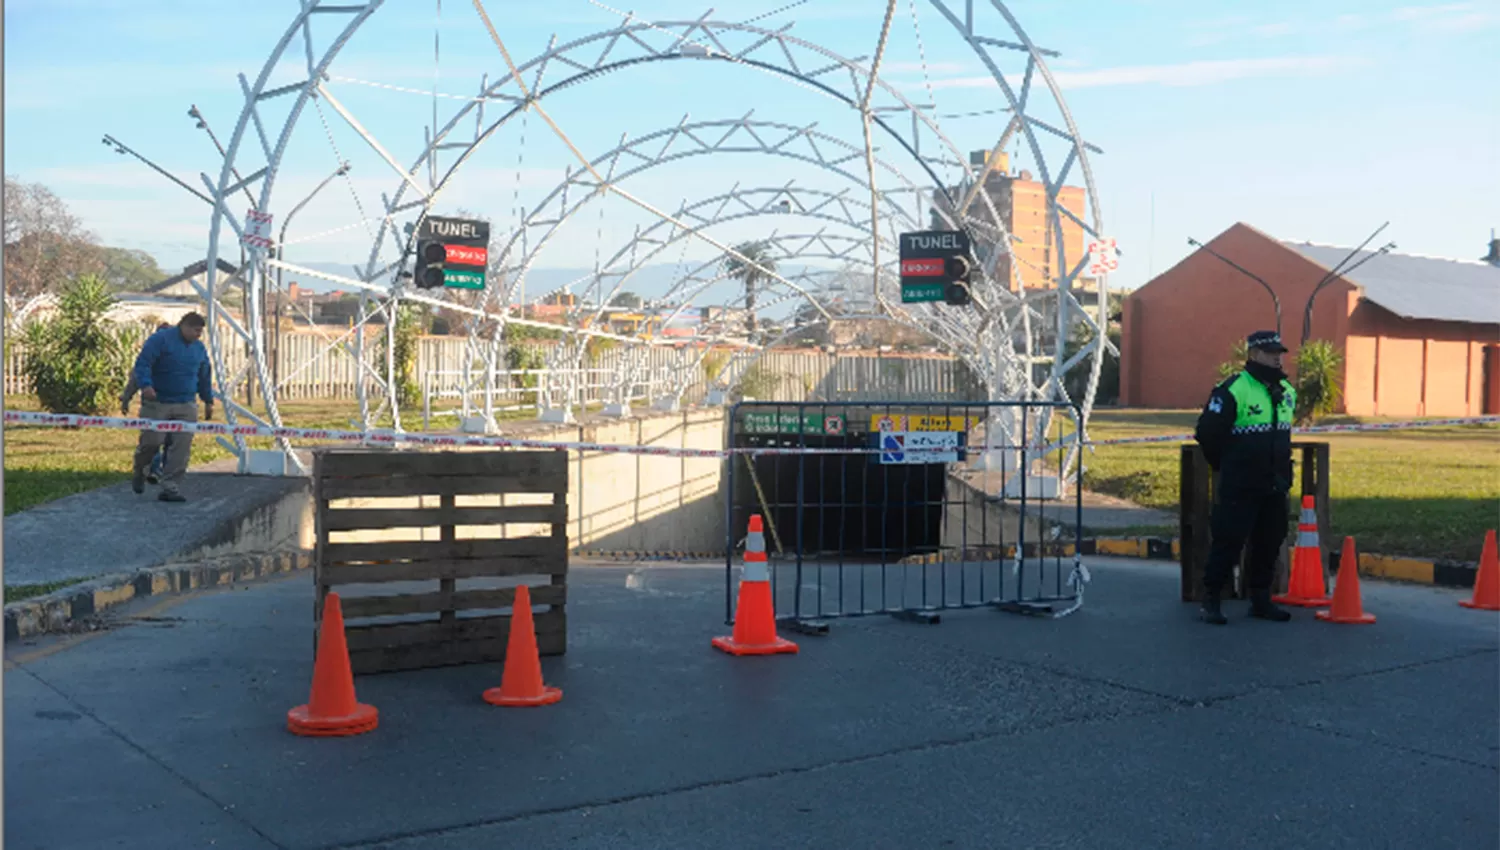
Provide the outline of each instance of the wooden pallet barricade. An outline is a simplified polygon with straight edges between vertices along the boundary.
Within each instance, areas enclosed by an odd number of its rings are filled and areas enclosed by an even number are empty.
[[[316,530],[314,581],[316,585],[315,622],[320,622],[323,602],[330,590],[340,594],[352,670],[357,674],[504,661],[511,618],[510,609],[519,583],[528,584],[533,606],[551,606],[533,615],[540,655],[562,655],[566,648],[567,511],[568,457],[561,451],[468,451],[412,452],[332,450],[316,452],[313,469]],[[547,494],[520,498],[513,494]]]
[[[1179,532],[1180,594],[1183,602],[1198,602],[1203,594],[1202,580],[1211,545],[1211,518],[1215,495],[1215,477],[1197,442],[1180,445],[1180,499]],[[1278,592],[1285,592],[1302,495],[1314,495],[1320,533],[1320,542],[1326,565],[1338,550],[1331,529],[1331,508],[1329,502],[1329,443],[1295,440],[1291,443],[1295,460],[1300,453],[1300,491],[1294,489],[1289,495],[1292,518],[1289,522],[1289,535],[1282,545],[1273,588]],[[1244,598],[1248,597],[1247,544],[1231,582],[1224,590],[1225,598]]]

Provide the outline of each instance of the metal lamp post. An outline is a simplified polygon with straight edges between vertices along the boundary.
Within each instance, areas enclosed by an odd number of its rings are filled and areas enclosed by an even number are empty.
[[[293,207],[283,221],[279,232],[275,250],[277,258],[284,261],[284,250],[286,243],[286,232],[293,217],[333,180],[348,173],[352,166],[345,161],[338,169],[323,180],[305,197]],[[279,388],[279,345],[281,337],[279,323],[282,310],[283,276],[285,271],[278,266],[277,271],[274,316],[274,324],[271,340],[271,367],[273,387]]]

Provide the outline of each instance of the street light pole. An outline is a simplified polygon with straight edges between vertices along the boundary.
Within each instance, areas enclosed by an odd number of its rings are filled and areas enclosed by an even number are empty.
[[[206,195],[192,187],[158,165],[137,152],[124,145],[107,133],[101,140],[104,145],[114,148],[115,152],[119,154],[132,156],[182,188],[189,192],[211,206],[215,205],[214,201]]]
[[[1345,257],[1316,284],[1305,306],[1304,322],[1301,341],[1304,345],[1310,336],[1312,313],[1314,300],[1321,289],[1338,277],[1356,268],[1372,257],[1367,257],[1347,270],[1343,270],[1343,266],[1388,226],[1389,222],[1383,224],[1358,246]],[[1389,243],[1380,249],[1375,255],[1381,255],[1396,247],[1394,243]]]
[[[286,242],[286,234],[290,221],[304,207],[324,188],[335,179],[348,173],[351,168],[350,162],[343,162],[338,169],[323,180],[304,198],[292,208],[283,221],[276,244],[276,258],[285,261],[284,250]],[[281,336],[279,322],[281,314],[284,270],[279,265],[277,270],[272,356],[272,388],[279,388],[279,352]]]
[[[1270,285],[1261,278],[1221,255],[1189,236],[1187,243],[1206,252],[1232,267],[1241,273],[1257,282],[1264,287],[1273,300],[1276,318],[1276,330],[1279,337],[1282,324],[1279,299]]]

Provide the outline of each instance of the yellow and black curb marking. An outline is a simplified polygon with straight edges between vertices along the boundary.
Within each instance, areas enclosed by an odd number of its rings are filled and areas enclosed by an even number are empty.
[[[51,593],[5,606],[5,640],[17,640],[49,633],[69,631],[73,625],[133,599],[181,593],[310,568],[313,554],[303,549],[278,552],[232,555],[201,563],[155,567],[128,574],[101,578],[69,586]]]
[[[1449,561],[1439,561],[1365,553],[1358,555],[1360,575],[1364,576],[1463,589],[1473,588],[1478,564]],[[1141,537],[1113,538],[1102,537],[1082,539],[1080,549],[1082,555],[1101,555],[1158,560],[1180,560],[1180,542],[1176,539]],[[998,546],[969,548],[960,559],[958,553],[929,554],[901,559],[901,564],[929,564],[944,561],[994,559],[1001,557]],[[1055,543],[1045,545],[1044,556],[1071,557],[1074,553],[1075,545]],[[1027,558],[1038,557],[1038,544],[1028,543],[1025,548]],[[1003,558],[1015,558],[1016,546],[1007,545]],[[1336,573],[1338,555],[1335,551],[1330,568]]]

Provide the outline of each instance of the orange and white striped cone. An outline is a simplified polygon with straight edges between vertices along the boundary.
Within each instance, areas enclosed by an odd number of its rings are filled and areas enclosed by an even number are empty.
[[[1326,580],[1318,531],[1314,496],[1306,495],[1303,499],[1298,529],[1298,536],[1287,593],[1273,597],[1274,601],[1281,604],[1304,607],[1327,607],[1331,601],[1327,594]]]
[[[733,655],[766,655],[799,652],[796,643],[777,637],[769,572],[761,516],[757,514],[750,516],[743,570],[732,635],[712,638],[712,646]]]

